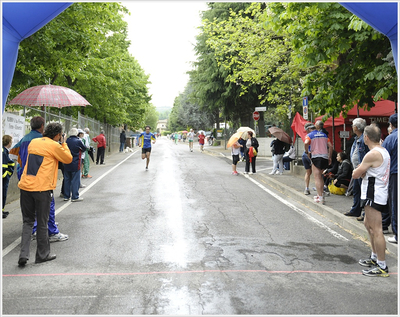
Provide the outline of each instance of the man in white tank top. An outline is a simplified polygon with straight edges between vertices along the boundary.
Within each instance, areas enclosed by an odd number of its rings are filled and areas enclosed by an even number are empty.
[[[388,187],[390,172],[390,156],[386,149],[380,145],[381,130],[375,125],[370,125],[365,128],[364,133],[364,141],[370,150],[364,157],[361,163],[353,172],[353,179],[362,178],[361,191],[361,205],[365,210],[365,216],[364,223],[369,235],[372,249],[371,258],[364,260],[360,260],[358,264],[371,268],[362,271],[363,275],[370,276],[389,277],[388,268],[385,261],[385,254],[386,244],[382,229],[382,216],[381,212],[384,212],[388,199]]]

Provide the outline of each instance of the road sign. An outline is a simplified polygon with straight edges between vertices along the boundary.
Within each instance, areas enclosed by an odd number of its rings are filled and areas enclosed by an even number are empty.
[[[266,111],[266,107],[255,107],[255,111]]]
[[[303,97],[303,107],[306,106],[308,106],[308,96],[304,96],[306,97]]]
[[[306,120],[308,120],[308,106],[303,106],[303,118]]]
[[[348,131],[340,131],[339,134],[340,134],[340,138],[349,138],[350,136],[350,132]]]
[[[253,114],[253,119],[256,121],[258,121],[260,117],[260,113],[258,111],[254,111]]]

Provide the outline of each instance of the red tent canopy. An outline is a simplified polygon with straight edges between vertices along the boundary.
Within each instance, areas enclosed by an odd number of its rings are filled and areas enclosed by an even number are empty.
[[[369,110],[359,109],[359,117],[388,117],[395,113],[395,102],[388,100],[378,101],[373,103],[376,105]],[[354,106],[347,114],[347,118],[352,119],[357,118],[357,106]],[[339,117],[334,119],[334,126],[341,126],[345,123],[345,119],[343,117],[341,112]],[[332,127],[332,117],[330,117],[324,122],[324,127]],[[322,120],[323,116],[318,116],[315,121]]]

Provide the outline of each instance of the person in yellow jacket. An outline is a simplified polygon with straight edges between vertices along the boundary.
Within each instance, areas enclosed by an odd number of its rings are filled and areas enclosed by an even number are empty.
[[[28,153],[27,162],[24,169],[18,186],[20,189],[20,203],[23,220],[21,247],[18,263],[20,267],[24,267],[29,259],[30,251],[30,245],[32,229],[36,218],[37,220],[37,246],[35,263],[40,263],[56,259],[56,254],[50,254],[50,245],[47,226],[49,217],[50,205],[53,195],[53,191],[56,187],[59,161],[63,163],[68,164],[72,162],[72,155],[65,141],[65,136],[62,132],[62,126],[58,123],[50,123],[46,127],[42,138],[37,138],[32,140],[28,147]]]

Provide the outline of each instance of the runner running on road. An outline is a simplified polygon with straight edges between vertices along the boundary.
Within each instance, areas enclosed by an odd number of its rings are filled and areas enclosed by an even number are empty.
[[[156,138],[154,134],[150,132],[151,127],[146,125],[144,133],[143,131],[139,137],[139,146],[142,147],[142,159],[146,159],[146,171],[148,170],[149,160],[150,162],[151,146],[151,142],[153,139],[153,145],[156,141]]]
[[[191,152],[193,152],[193,148],[194,136],[195,135],[192,128],[191,130],[190,128],[190,132],[187,134],[187,138],[189,143],[189,148]]]

